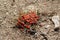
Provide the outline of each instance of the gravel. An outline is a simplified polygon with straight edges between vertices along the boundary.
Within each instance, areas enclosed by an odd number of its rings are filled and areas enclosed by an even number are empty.
[[[47,37],[48,40],[60,40],[60,31],[59,32],[56,32],[54,31],[54,24],[52,24],[52,22],[51,23],[46,21],[45,21],[43,23],[46,23],[47,25],[51,25],[51,26],[49,26],[47,29],[46,28],[44,28],[44,26],[41,27],[41,26],[39,26],[39,24],[36,25],[36,30],[37,30],[38,34],[36,34],[37,35],[37,38],[32,35],[29,35],[22,32],[20,31],[21,30],[16,28],[15,29],[11,27],[14,27],[16,25],[17,22],[17,18],[18,18],[21,8],[26,8],[27,6],[32,5],[35,6],[39,11],[41,15],[42,13],[47,13],[47,14],[55,11],[57,13],[57,15],[59,15],[60,16],[60,0],[0,0],[0,40],[47,40],[42,38],[44,38],[42,35],[39,34],[45,34],[46,36],[45,37]],[[44,19],[44,17],[46,17],[47,15],[46,16],[41,16],[42,18],[41,19]],[[39,20],[40,21],[40,23],[43,21]],[[39,26],[39,27],[38,27]],[[60,30],[60,29],[59,29]]]

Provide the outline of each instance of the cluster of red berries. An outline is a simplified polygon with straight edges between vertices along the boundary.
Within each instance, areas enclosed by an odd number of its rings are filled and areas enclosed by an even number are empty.
[[[29,29],[30,29],[30,28],[32,24],[36,24],[38,19],[39,19],[39,17],[36,13],[31,11],[31,12],[28,13],[21,16],[21,18],[18,18],[18,21],[17,26],[20,26],[22,30],[23,29],[25,28]]]

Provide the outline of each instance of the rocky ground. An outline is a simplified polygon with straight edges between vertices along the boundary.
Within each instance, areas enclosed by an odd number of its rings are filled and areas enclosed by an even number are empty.
[[[43,21],[42,23],[42,20],[46,19],[46,17],[49,17],[48,13],[49,14],[53,15],[51,14],[56,15],[52,13],[55,13],[60,16],[60,0],[0,0],[0,40],[60,40],[60,31],[59,30],[55,31],[57,30],[54,31],[55,27],[53,23],[47,18],[47,20],[48,21]],[[26,7],[30,5],[32,5],[36,7],[37,9],[37,11],[38,9],[40,14],[44,14],[45,15],[41,15],[41,19],[43,19],[38,21],[41,22],[41,23],[49,26],[50,27],[45,26],[47,27],[43,26],[42,27],[38,25],[36,27],[37,33],[34,35],[28,35],[24,33],[22,33],[19,29],[15,28],[17,29],[12,28],[14,25],[15,27],[15,25],[17,21],[17,19],[19,15],[21,8],[25,8]],[[47,13],[48,14],[46,14],[46,13]]]

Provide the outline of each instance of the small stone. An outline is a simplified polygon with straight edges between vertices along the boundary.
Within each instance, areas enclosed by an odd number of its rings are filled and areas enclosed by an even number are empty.
[[[9,15],[8,11],[7,13],[6,11],[6,15]]]
[[[59,16],[57,15],[55,16],[54,17],[53,15],[52,20],[55,26],[55,28],[60,26],[59,20],[60,20]]]
[[[34,35],[36,32],[36,30],[31,30],[28,32],[32,35]]]
[[[50,27],[50,25],[46,25],[45,27],[46,29]]]

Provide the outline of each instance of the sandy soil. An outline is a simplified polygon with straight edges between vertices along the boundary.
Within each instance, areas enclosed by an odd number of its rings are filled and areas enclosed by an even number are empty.
[[[13,29],[13,28],[10,28],[16,25],[15,25],[17,21],[17,18],[18,18],[19,14],[20,11],[19,10],[21,10],[21,8],[23,8],[29,6],[29,5],[33,5],[37,7],[40,13],[44,12],[45,13],[46,12],[46,13],[49,13],[55,11],[60,16],[60,0],[0,0],[0,40],[60,40],[60,31],[56,32],[56,31],[54,31],[54,25],[52,23],[51,26],[49,28],[40,27],[40,26],[38,26],[36,27],[37,32],[36,35],[28,35],[23,33],[19,29]],[[41,35],[43,33],[45,34],[45,37],[47,37],[44,39],[44,36]],[[47,23],[47,24],[51,22],[44,22]],[[42,19],[43,17],[41,17]],[[37,36],[37,37],[36,37]],[[47,38],[47,39],[46,39]]]

